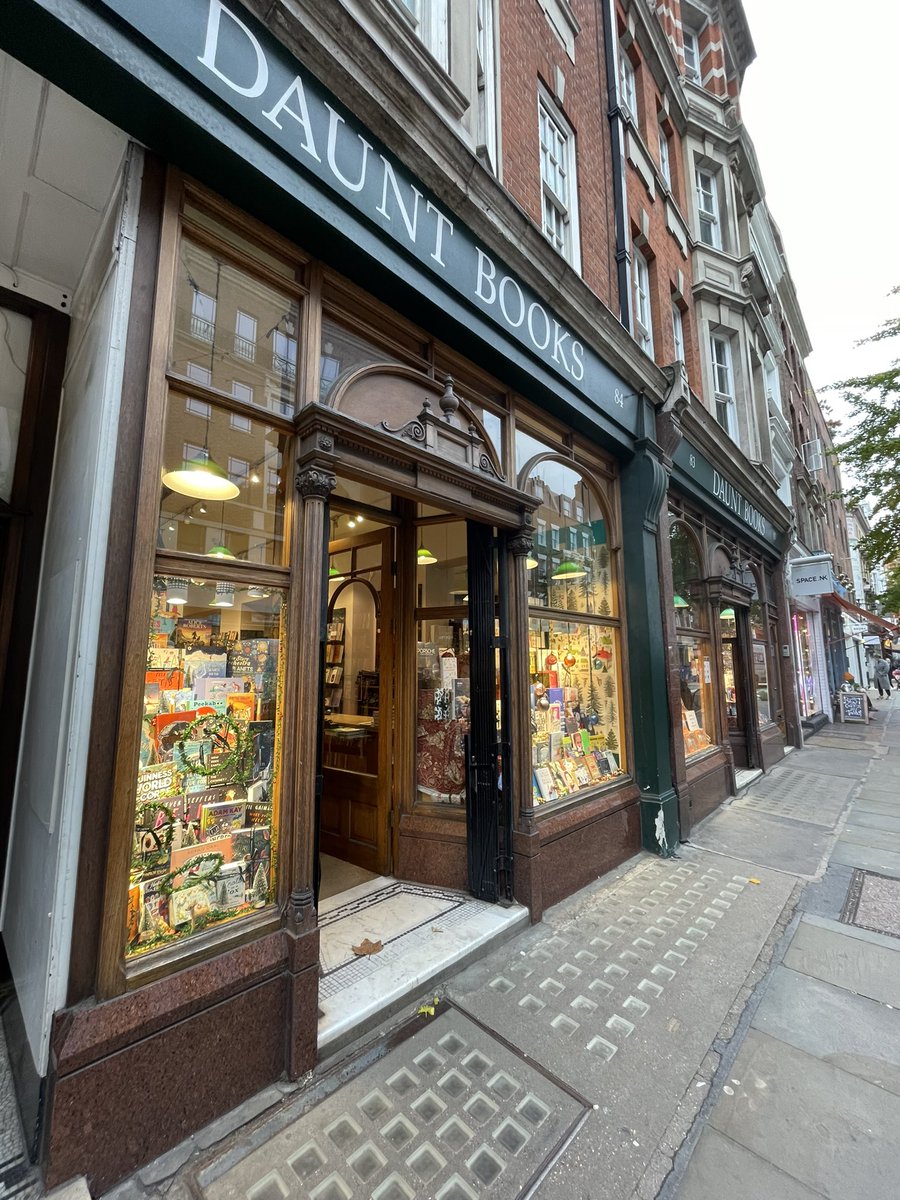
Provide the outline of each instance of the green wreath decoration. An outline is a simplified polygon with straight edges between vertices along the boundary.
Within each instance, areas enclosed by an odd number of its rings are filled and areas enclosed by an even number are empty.
[[[215,775],[224,774],[229,781],[245,785],[252,781],[253,749],[253,739],[246,725],[227,714],[205,714],[196,718],[175,742],[182,760],[189,772],[208,779]],[[200,759],[189,756],[185,748],[188,742],[202,739],[212,741],[213,747],[223,752],[214,763],[211,754],[209,764],[204,764]]]
[[[171,848],[175,818],[173,810],[163,803],[159,802],[148,802],[139,806],[136,813],[136,825],[150,827],[144,820],[144,814],[148,812],[152,813],[161,812],[165,815],[166,820],[164,826],[165,834],[161,841],[162,845],[167,849]],[[156,832],[155,827],[152,832]]]
[[[224,855],[219,852],[206,852],[192,857],[178,868],[169,872],[160,878],[158,885],[160,893],[167,895],[190,888],[200,883],[211,882],[215,879],[224,863]],[[214,869],[201,875],[194,875],[176,886],[174,881],[180,875],[186,875],[197,867],[201,862],[214,862]]]

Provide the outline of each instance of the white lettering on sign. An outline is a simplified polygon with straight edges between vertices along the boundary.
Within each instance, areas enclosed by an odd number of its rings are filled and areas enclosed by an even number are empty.
[[[737,489],[716,470],[713,471],[713,493],[722,503],[728,509],[741,519],[757,533],[766,536],[766,518],[751,504],[743,496]]]
[[[446,270],[445,253],[454,233],[454,222],[408,180],[399,175],[392,164],[360,134],[348,128],[345,120],[326,102],[317,100],[312,89],[308,92],[300,75],[296,75],[286,84],[275,80],[264,48],[250,27],[218,0],[209,0],[204,46],[196,60],[237,96],[261,100],[260,115],[286,137],[279,140],[292,152],[320,164],[340,191],[360,197],[372,216],[391,226],[393,233]],[[494,319],[516,332],[576,383],[585,379],[585,346],[537,299],[529,301],[521,285],[510,275],[499,272],[493,259],[478,246],[469,293],[483,305]],[[233,47],[235,39],[246,47],[237,62],[231,57],[226,71],[219,38],[226,38]],[[311,106],[315,104],[328,114],[327,136],[321,131],[318,145]],[[379,202],[367,203],[373,186]]]

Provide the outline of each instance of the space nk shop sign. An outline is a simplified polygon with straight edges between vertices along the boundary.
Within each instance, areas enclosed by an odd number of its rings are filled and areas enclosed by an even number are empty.
[[[555,374],[627,429],[634,430],[637,408],[634,390],[628,386],[524,283],[481,245],[473,234],[428,194],[424,186],[312,77],[277,39],[234,0],[104,0],[107,5],[199,85],[254,128],[260,139],[305,176],[310,176],[433,275]],[[227,143],[227,126],[213,132]]]
[[[824,595],[834,592],[832,560],[830,555],[790,562],[790,579],[792,595],[796,597]]]

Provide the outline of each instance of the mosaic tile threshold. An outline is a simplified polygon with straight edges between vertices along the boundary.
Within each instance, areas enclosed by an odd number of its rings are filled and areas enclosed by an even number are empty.
[[[321,903],[319,916],[320,936],[320,959],[318,1049],[333,1047],[410,997],[419,995],[429,983],[528,925],[528,911],[522,906],[503,907],[478,901],[465,893],[379,877]],[[351,948],[366,939],[382,942],[383,950],[371,956],[355,956]]]
[[[900,939],[900,880],[876,872],[854,869],[847,897],[840,919],[843,923]]]
[[[196,1180],[206,1200],[284,1200],[291,1195],[318,1200],[422,1200],[477,1200],[485,1195],[510,1200],[531,1196],[586,1117],[590,1106],[583,1098],[452,1005],[442,1001],[434,1018],[419,1017],[408,1023],[393,1048],[238,1162],[217,1175],[215,1163]]]

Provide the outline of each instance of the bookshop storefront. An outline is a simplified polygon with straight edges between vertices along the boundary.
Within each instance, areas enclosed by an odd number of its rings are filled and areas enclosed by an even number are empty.
[[[719,467],[686,438],[676,451],[673,484],[668,500],[668,551],[671,565],[669,687],[675,743],[676,776],[680,783],[681,836],[734,791],[737,771],[759,768],[765,770],[783,756],[788,726],[784,698],[784,674],[790,663],[781,646],[788,641],[783,614],[785,602],[779,530],[734,484],[735,468]],[[676,479],[690,486],[675,489]]]
[[[281,1075],[297,1079],[315,1064],[319,962],[318,895],[354,870],[459,889],[489,901],[518,900],[533,916],[648,844],[661,811],[671,845],[677,832],[669,757],[656,536],[665,477],[651,438],[655,408],[639,378],[625,379],[468,229],[320,87],[263,27],[210,3],[122,4],[92,6],[63,26],[34,4],[18,52],[151,148],[133,149],[128,187],[132,257],[116,310],[124,326],[105,336],[123,347],[121,410],[106,415],[107,473],[72,482],[105,503],[109,555],[83,611],[48,601],[45,615],[74,621],[97,668],[94,689],[77,707],[89,723],[83,776],[67,781],[42,859],[63,862],[62,831],[70,830],[72,896],[53,908],[45,961],[32,954],[33,878],[10,876],[3,928],[16,983],[44,978],[34,1005],[18,1002],[17,1062],[50,1184],[84,1172],[96,1192]],[[37,856],[37,833],[17,822],[9,862]],[[69,65],[86,51],[83,37],[109,50],[75,81]],[[240,1062],[222,1061],[222,1030],[240,1030]],[[118,1139],[124,1094],[138,1086],[143,1100]],[[190,1049],[191,1097],[172,1097]],[[262,115],[262,92],[292,120]]]

